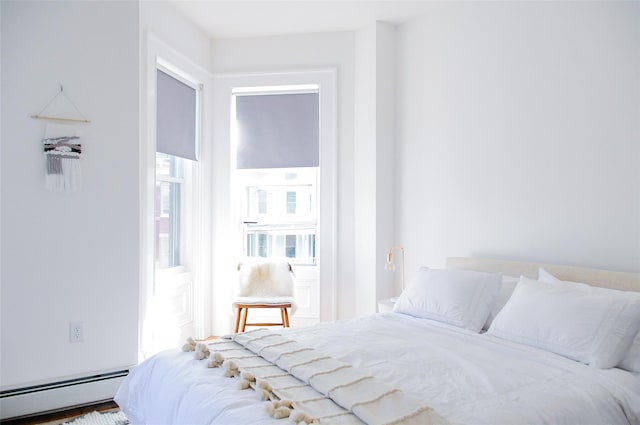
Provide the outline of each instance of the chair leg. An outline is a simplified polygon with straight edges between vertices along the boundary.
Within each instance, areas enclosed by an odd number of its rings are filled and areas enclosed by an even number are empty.
[[[281,310],[283,318],[283,321],[284,327],[289,327],[289,320],[287,308],[282,308]]]
[[[236,311],[235,324],[234,333],[238,333],[240,321],[240,319],[242,308],[238,307],[237,306]]]
[[[241,332],[244,332],[245,330],[247,318],[249,308],[245,306],[243,315],[242,319],[241,330]]]

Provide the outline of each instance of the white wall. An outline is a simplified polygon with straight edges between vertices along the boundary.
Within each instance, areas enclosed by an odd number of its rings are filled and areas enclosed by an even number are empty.
[[[397,224],[398,239],[407,249],[407,268],[411,273],[421,264],[440,266],[446,256],[482,256],[534,260],[640,272],[640,2],[471,2],[467,3],[433,3],[431,12],[399,29],[399,153],[396,164],[400,190]]]
[[[383,267],[388,249],[394,245],[394,217],[395,207],[394,198],[395,90],[395,25],[383,22],[376,22],[356,32],[355,71],[355,135],[353,167],[354,171],[354,239],[356,248],[354,255],[355,284],[354,315],[372,314],[376,311],[377,300],[387,298],[400,293],[400,278],[384,271]],[[394,287],[394,280],[398,282],[398,288]]]
[[[395,238],[396,194],[395,154],[397,141],[396,134],[396,97],[397,93],[396,84],[397,61],[396,54],[396,25],[384,22],[376,22],[376,29],[376,202],[375,206],[376,214],[376,247],[375,251],[376,291],[376,300],[385,299],[401,294],[401,281],[402,273],[400,252],[395,253],[395,259],[397,266],[396,273],[390,273],[384,269],[387,253],[391,247],[398,244]]]
[[[2,187],[1,376],[2,388],[119,368],[136,363],[138,294],[138,89],[139,35],[138,6],[137,2],[24,2],[2,1],[2,130],[1,157]],[[83,125],[82,158],[83,191],[76,193],[49,193],[44,188],[45,163],[42,146],[45,122],[29,118],[31,114],[39,112],[58,90],[62,83],[64,91],[91,122]],[[69,324],[72,320],[84,322],[84,343],[69,344]]]
[[[212,40],[212,70],[216,73],[239,73],[310,70],[333,68],[337,69],[338,115],[337,134],[338,168],[337,172],[338,188],[337,229],[338,233],[337,272],[337,317],[349,317],[353,315],[354,286],[353,256],[354,252],[353,210],[354,206],[353,164],[354,64],[354,34],[346,32],[222,40]],[[221,186],[214,196],[214,209],[218,208],[218,215],[222,212],[228,214],[227,200],[217,196],[229,192]],[[213,185],[228,185],[228,177],[219,179]],[[333,301],[322,299],[323,303]],[[214,143],[226,143],[222,140]],[[219,286],[225,282],[218,282]]]
[[[353,255],[354,283],[354,314],[359,315],[369,314],[375,311],[376,244],[377,226],[376,196],[377,182],[376,174],[377,142],[376,100],[377,96],[376,86],[377,76],[376,60],[377,56],[377,28],[373,25],[356,32],[354,95],[354,152],[353,163],[354,177],[353,206],[354,210],[353,237],[356,242]]]
[[[211,54],[210,38],[189,21],[177,10],[175,6],[167,2],[159,1],[142,1],[140,4],[140,23],[142,31],[147,31],[153,33],[157,38],[170,45],[177,50],[184,56],[200,66],[206,69],[210,68]]]

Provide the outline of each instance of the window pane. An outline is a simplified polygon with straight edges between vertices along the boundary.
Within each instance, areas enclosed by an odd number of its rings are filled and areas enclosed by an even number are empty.
[[[182,179],[184,175],[183,170],[183,162],[180,158],[170,155],[158,152],[156,154],[156,176],[160,178],[167,177],[171,177],[175,178]]]
[[[296,245],[297,247],[296,239],[296,235],[286,235],[286,257],[289,258],[295,258],[296,256]]]
[[[243,170],[238,172],[239,182],[243,195],[243,219],[246,238],[246,255],[250,257],[287,257],[292,264],[316,265],[315,239],[316,229],[316,185],[318,168],[295,169]]]
[[[313,235],[309,235],[307,248],[309,257],[314,259],[315,261],[316,253],[316,240],[315,234],[311,234]]]
[[[258,243],[257,256],[260,257],[267,257],[267,235],[263,233],[259,234],[258,235]]]
[[[287,213],[290,214],[295,214],[296,212],[296,192],[292,192],[291,191],[287,192]]]
[[[258,213],[261,214],[266,214],[267,212],[267,191],[265,190],[259,190],[257,191],[258,197]]]
[[[292,223],[301,221],[310,222],[316,220],[316,187],[317,169],[305,169],[305,172],[291,173],[284,170],[256,171],[238,173],[241,178],[242,191],[246,191],[243,198],[244,221],[259,221],[269,220]]]
[[[302,227],[286,225],[271,225],[247,224],[247,238],[246,255],[249,257],[286,257],[291,259],[291,263],[300,265],[301,264],[314,265],[316,262],[316,246],[315,227]]]
[[[247,256],[254,257],[256,256],[256,249],[255,234],[247,234],[247,249],[246,247],[247,252]]]
[[[156,179],[155,202],[155,267],[161,269],[180,266],[180,232],[182,176],[182,159],[165,154],[157,153],[156,158]]]

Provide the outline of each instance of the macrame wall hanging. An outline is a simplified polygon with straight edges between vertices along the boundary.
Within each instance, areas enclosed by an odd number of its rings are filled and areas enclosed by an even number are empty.
[[[42,141],[44,146],[44,152],[46,160],[45,181],[45,189],[54,192],[78,192],[81,188],[81,173],[80,160],[82,152],[79,123],[89,123],[90,121],[83,116],[75,105],[65,94],[62,85],[59,91],[43,109],[40,113],[31,116],[32,118],[46,120],[45,136]],[[70,118],[53,115],[43,115],[44,111],[61,96],[75,109],[82,118]]]
[[[45,136],[43,140],[46,163],[45,186],[47,190],[54,192],[78,192],[81,188],[81,176],[80,159],[82,151],[81,146],[79,129],[75,125],[47,123],[46,127]]]

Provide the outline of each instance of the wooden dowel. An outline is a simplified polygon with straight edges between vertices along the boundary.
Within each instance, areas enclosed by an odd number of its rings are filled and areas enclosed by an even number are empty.
[[[88,123],[92,122],[90,120],[82,119],[65,118],[59,117],[40,115],[32,115],[31,118],[37,119],[50,120],[60,121],[71,122],[75,122]]]

